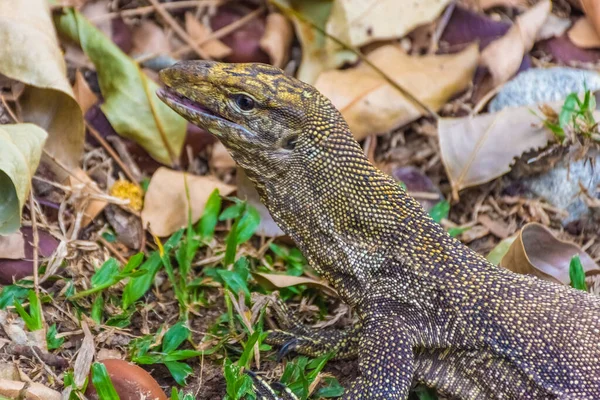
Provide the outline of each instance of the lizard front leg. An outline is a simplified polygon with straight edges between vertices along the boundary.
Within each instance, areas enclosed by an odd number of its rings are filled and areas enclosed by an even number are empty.
[[[318,357],[330,353],[334,353],[331,359],[343,359],[356,358],[358,354],[358,346],[361,328],[361,323],[356,323],[352,326],[343,330],[331,328],[318,330],[307,326],[300,322],[287,306],[278,298],[272,303],[272,308],[275,318],[282,329],[270,330],[265,343],[272,345],[281,346],[279,353],[279,358],[281,358],[291,351],[304,355],[314,357]]]
[[[405,325],[397,320],[377,316],[364,322],[359,347],[359,366],[361,375],[346,392],[343,396],[342,400],[367,400],[371,399],[402,400],[407,398],[414,374],[415,362],[413,348],[413,342]]]

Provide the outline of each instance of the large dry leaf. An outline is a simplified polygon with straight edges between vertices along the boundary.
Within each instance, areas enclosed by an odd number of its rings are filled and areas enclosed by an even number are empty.
[[[80,70],[76,70],[75,81],[73,88],[74,94],[77,101],[84,115],[92,106],[98,102],[98,96],[92,91]]]
[[[62,397],[60,393],[39,383],[33,382],[23,382],[4,379],[0,379],[0,395],[6,398],[13,399],[18,399],[20,398],[28,400],[61,400]]]
[[[271,62],[275,67],[283,68],[289,59],[289,54],[294,36],[293,28],[288,19],[281,14],[277,13],[271,13],[267,16],[264,34],[259,43],[261,48],[268,54]]]
[[[0,234],[5,235],[15,232],[20,226],[21,211],[31,187],[31,179],[37,168],[47,136],[46,132],[38,126],[31,124],[18,124],[14,125],[0,125]]]
[[[186,31],[193,40],[197,42],[202,42],[212,33],[210,28],[201,23],[191,12],[185,13],[185,23]],[[208,55],[214,59],[221,59],[231,54],[233,50],[218,39],[213,39],[204,43],[200,46],[206,53]]]
[[[584,11],[586,15],[590,20],[595,29],[597,34],[600,35],[600,2],[597,0],[581,0],[581,4]]]
[[[493,42],[482,51],[481,58],[481,64],[487,67],[493,79],[494,86],[497,86],[509,80],[518,70],[524,55],[532,49],[539,31],[542,27],[550,14],[552,8],[552,4],[550,0],[543,0],[523,14],[516,18],[515,23],[505,35],[499,39]]]
[[[212,177],[191,175],[161,167],[154,173],[145,196],[143,209],[141,214],[144,227],[149,227],[152,233],[160,237],[167,236],[179,229],[186,226],[188,221],[188,208],[191,207],[192,220],[193,224],[200,218],[208,198],[214,189],[218,189],[221,195],[226,196],[234,191],[235,187],[223,183]],[[185,187],[187,182],[191,204],[188,204]]]
[[[0,259],[21,259],[25,257],[25,242],[23,234],[19,231],[13,233],[6,236],[0,236]]]
[[[322,289],[337,297],[337,292],[324,282],[310,278],[278,274],[274,274],[254,272],[251,274],[257,282],[266,288],[272,290],[290,287],[300,285],[305,285]]]
[[[132,35],[133,47],[130,54],[139,56],[142,55],[168,55],[171,51],[171,46],[168,38],[163,29],[155,23],[150,20],[145,20],[133,29]]]
[[[500,263],[500,265],[514,272],[533,275],[543,279],[568,285],[570,281],[569,270],[571,258],[575,255],[579,255],[585,273],[600,273],[600,266],[596,264],[590,256],[574,243],[557,239],[547,227],[537,223],[530,223],[524,226]]]
[[[336,0],[333,5],[327,27],[327,33],[340,39],[351,46],[358,47],[375,41],[398,38],[402,37],[418,26],[433,21],[444,9],[451,0],[423,0],[402,2],[401,6],[397,0]]]
[[[484,10],[495,7],[523,8],[528,7],[530,2],[527,0],[476,0],[480,8]]]
[[[530,150],[545,147],[553,137],[550,131],[544,127],[541,118],[532,113],[532,107],[525,106],[516,108],[506,108],[496,113],[458,118],[442,118],[438,120],[438,132],[442,159],[452,186],[454,198],[458,197],[458,191],[463,189],[490,181],[510,171],[510,167],[515,158]],[[559,110],[563,102],[551,104],[552,109]]]
[[[82,112],[75,99],[72,89],[66,76],[66,66],[57,39],[46,0],[0,0],[0,73],[25,84],[25,89],[19,99],[19,109],[22,122],[31,122],[43,128],[48,134],[45,150],[68,168],[76,168],[79,164],[84,142],[84,125]],[[54,172],[62,182],[67,176],[62,168],[54,168]]]
[[[60,33],[79,44],[96,67],[100,87],[104,100],[102,110],[117,133],[137,142],[157,161],[170,165],[178,158],[184,142],[187,122],[157,98],[155,91],[160,87],[143,72],[138,65],[80,14],[71,9],[66,9],[55,17],[56,26]]]
[[[324,95],[328,97],[343,115],[355,137],[359,140],[373,134],[383,134],[422,116],[424,111],[406,98],[394,87],[368,65],[361,64],[354,69],[326,71],[320,75],[315,85]],[[370,53],[368,58],[402,87],[433,109],[438,109],[457,93],[462,91],[470,84],[479,56],[477,45],[472,45],[460,53],[449,55],[432,55],[420,57],[408,56],[396,45],[386,45]]]
[[[302,47],[302,59],[297,74],[298,79],[308,83],[313,84],[321,72],[330,69],[339,67],[345,63],[354,62],[357,58],[355,54],[346,50],[342,50],[322,33],[308,24],[300,20],[293,15],[286,15],[292,20],[300,43]],[[324,31],[334,2],[333,0],[272,0],[276,3],[282,4],[283,7],[290,7],[304,18],[310,21]]]
[[[592,23],[588,17],[582,17],[576,21],[572,28],[569,30],[568,35],[569,39],[577,46],[583,48],[596,48],[600,47],[600,35],[596,31]]]

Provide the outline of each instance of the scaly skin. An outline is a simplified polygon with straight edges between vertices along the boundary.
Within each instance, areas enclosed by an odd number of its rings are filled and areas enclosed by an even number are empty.
[[[158,95],[179,114],[218,137],[254,183],[260,195],[279,226],[291,236],[312,265],[358,313],[361,325],[358,353],[361,376],[345,393],[343,399],[405,399],[413,382],[421,382],[461,399],[600,399],[600,298],[532,277],[515,274],[490,263],[445,232],[394,181],[370,164],[336,108],[315,89],[271,66],[258,64],[229,64],[201,61],[180,63],[161,72],[161,78],[168,88]]]

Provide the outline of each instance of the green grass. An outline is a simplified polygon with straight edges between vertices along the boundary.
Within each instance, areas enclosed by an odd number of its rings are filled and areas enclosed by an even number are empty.
[[[564,142],[568,135],[571,134],[600,142],[600,135],[598,131],[598,126],[593,114],[596,108],[596,101],[594,95],[590,90],[586,90],[582,101],[578,93],[572,93],[567,96],[563,104],[556,120],[544,119],[544,125],[553,132],[559,142]]]

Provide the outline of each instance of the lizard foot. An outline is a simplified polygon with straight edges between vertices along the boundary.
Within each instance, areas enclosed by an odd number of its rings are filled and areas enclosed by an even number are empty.
[[[246,373],[252,378],[253,384],[253,388],[258,400],[299,400],[299,398],[288,388],[280,382],[275,382],[270,384],[263,379],[252,371],[247,370]],[[275,390],[279,391],[282,394],[278,395]]]
[[[293,351],[299,354],[316,357],[331,353],[335,354],[331,359],[344,359],[355,358],[358,353],[358,344],[360,336],[361,324],[357,323],[344,330],[331,328],[327,329],[314,329],[306,326],[296,317],[282,300],[278,298],[271,303],[275,318],[282,329],[268,331],[266,343],[280,347],[278,354],[278,361]]]

